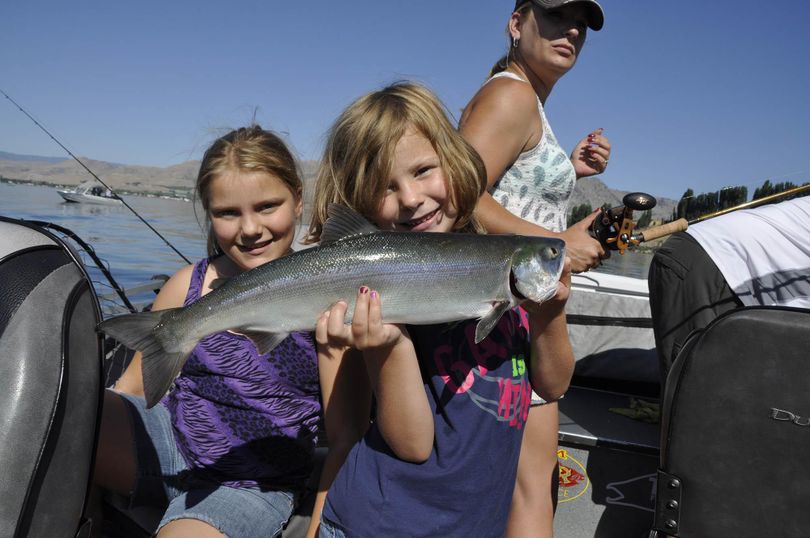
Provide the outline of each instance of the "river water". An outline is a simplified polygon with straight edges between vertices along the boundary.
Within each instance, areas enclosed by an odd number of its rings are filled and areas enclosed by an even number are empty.
[[[19,219],[48,221],[70,229],[94,247],[95,251],[108,265],[115,279],[126,288],[147,281],[152,275],[161,274],[171,275],[187,263],[124,206],[107,206],[64,202],[55,189],[51,187],[0,183],[0,216]],[[193,262],[205,255],[205,241],[204,232],[195,215],[192,203],[178,200],[126,195],[125,200],[187,258]],[[616,253],[599,269],[603,272],[645,278],[652,255],[640,252],[632,252],[621,256]]]

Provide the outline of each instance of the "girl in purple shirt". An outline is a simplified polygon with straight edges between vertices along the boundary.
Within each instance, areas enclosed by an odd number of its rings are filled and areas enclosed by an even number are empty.
[[[249,537],[278,535],[287,521],[310,474],[321,409],[320,386],[331,395],[340,361],[318,364],[314,340],[310,333],[293,333],[268,354],[260,354],[248,338],[228,331],[207,336],[195,347],[169,392],[154,409],[145,409],[139,352],[122,376],[105,397],[94,481],[102,487],[130,497],[132,505],[153,504],[166,509],[157,536],[210,536]],[[190,304],[212,290],[213,280],[230,278],[290,253],[302,207],[302,186],[296,162],[282,141],[274,134],[253,126],[232,131],[214,142],[203,157],[196,186],[209,226],[208,257],[180,270],[163,286],[154,303],[155,311]]]

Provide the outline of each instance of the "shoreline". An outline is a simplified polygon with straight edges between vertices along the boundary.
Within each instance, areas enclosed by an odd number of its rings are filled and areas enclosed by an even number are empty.
[[[190,190],[187,194],[182,194],[175,192],[149,191],[150,190],[137,191],[112,189],[116,195],[139,196],[151,198],[157,198],[174,200],[186,202],[192,202]],[[45,187],[56,189],[72,189],[76,187],[76,184],[61,184],[44,181],[26,180],[11,178],[0,175],[0,183],[15,185],[23,185]]]

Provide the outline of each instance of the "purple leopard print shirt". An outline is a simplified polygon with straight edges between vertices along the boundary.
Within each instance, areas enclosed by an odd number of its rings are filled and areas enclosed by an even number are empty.
[[[310,333],[293,333],[269,354],[260,355],[254,345],[244,336],[221,332],[203,338],[193,350],[169,394],[162,401],[171,414],[176,441],[181,452],[195,474],[225,485],[237,487],[299,488],[306,482],[312,468],[311,457],[317,438],[317,428],[321,411],[316,349]],[[198,300],[209,260],[205,259],[195,263],[185,305]]]

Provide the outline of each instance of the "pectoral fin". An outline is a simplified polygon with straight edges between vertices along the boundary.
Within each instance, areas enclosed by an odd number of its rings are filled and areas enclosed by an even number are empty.
[[[265,354],[270,352],[282,342],[288,335],[288,333],[274,333],[256,330],[247,329],[241,330],[236,334],[241,334],[245,336],[253,342],[260,354]]]
[[[493,308],[480,319],[476,327],[475,340],[476,344],[481,342],[492,330],[497,324],[503,314],[511,308],[511,303],[507,301],[493,303]]]

